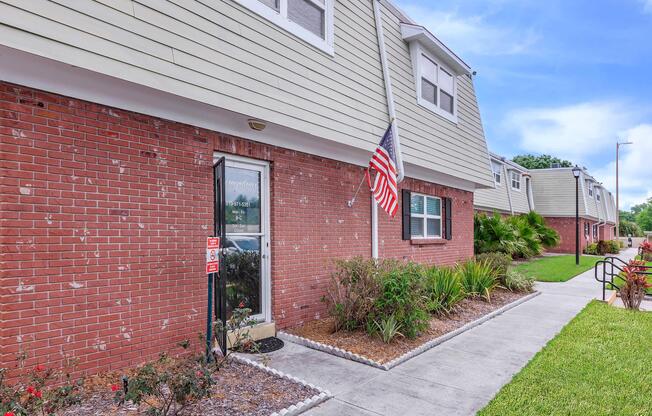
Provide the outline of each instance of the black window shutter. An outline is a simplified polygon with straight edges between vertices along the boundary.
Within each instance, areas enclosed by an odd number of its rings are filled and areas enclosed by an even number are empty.
[[[411,215],[411,191],[403,189],[402,192],[402,240],[411,240],[411,226],[410,221]]]
[[[445,198],[445,240],[452,240],[452,198]]]

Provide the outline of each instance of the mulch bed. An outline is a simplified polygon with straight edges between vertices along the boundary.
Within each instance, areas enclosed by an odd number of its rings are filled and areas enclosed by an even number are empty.
[[[529,294],[530,293],[514,292],[502,289],[495,289],[491,295],[491,303],[480,299],[464,299],[457,306],[456,311],[448,316],[436,317],[432,318],[428,329],[418,337],[414,339],[398,337],[389,344],[384,343],[380,338],[369,336],[364,330],[334,332],[334,322],[332,318],[327,318],[307,323],[301,326],[286,330],[287,332],[304,338],[351,352],[383,364],[387,363],[431,340],[439,337],[455,330]]]
[[[233,361],[229,361],[216,375],[217,382],[213,388],[213,392],[210,398],[204,399],[188,407],[182,414],[186,415],[221,416],[239,416],[243,415],[260,416],[267,416],[320,393],[316,390],[265,372],[252,366]],[[60,413],[59,416],[129,416],[145,414],[145,407],[138,408],[129,405],[119,406],[113,401],[114,394],[109,387],[120,378],[118,374],[91,378],[86,382],[85,397],[81,404],[73,406]]]

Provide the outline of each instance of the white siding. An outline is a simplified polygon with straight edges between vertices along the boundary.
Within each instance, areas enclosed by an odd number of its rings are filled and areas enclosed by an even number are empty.
[[[334,57],[322,52],[231,0],[0,0],[0,44],[253,117],[336,142],[367,150],[374,148],[388,124],[387,105],[371,1],[335,1],[335,26]],[[417,106],[408,45],[400,37],[399,19],[384,8],[385,31],[400,124],[405,162],[483,186],[492,186],[483,131],[472,83],[468,77],[458,78],[459,104],[459,124],[455,125]]]
[[[538,213],[544,216],[555,217],[570,217],[575,216],[576,187],[574,178],[571,169],[562,168],[560,169],[545,169],[531,170],[534,204]],[[588,216],[584,201],[582,185],[580,182],[579,199],[579,212],[580,216],[584,217]]]

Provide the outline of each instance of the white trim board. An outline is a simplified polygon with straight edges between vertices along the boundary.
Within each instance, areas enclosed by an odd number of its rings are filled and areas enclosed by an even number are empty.
[[[370,144],[368,150],[315,136],[272,123],[267,123],[267,128],[262,132],[257,132],[250,129],[246,121],[253,116],[238,113],[180,96],[49,59],[0,45],[0,80],[92,102],[191,125],[258,142],[315,155],[363,167],[367,166],[374,145]],[[408,177],[471,192],[483,186],[476,183],[432,170],[426,167],[405,162],[405,173]]]

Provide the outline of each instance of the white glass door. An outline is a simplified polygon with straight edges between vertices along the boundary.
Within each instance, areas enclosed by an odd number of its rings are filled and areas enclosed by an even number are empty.
[[[269,321],[271,317],[271,294],[269,252],[269,165],[265,162],[226,155],[225,180],[225,197],[224,206],[226,221],[226,240],[224,244],[225,254],[224,258],[227,287],[227,317],[235,307],[251,308],[253,317],[261,321]]]

